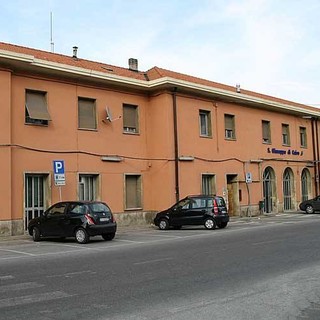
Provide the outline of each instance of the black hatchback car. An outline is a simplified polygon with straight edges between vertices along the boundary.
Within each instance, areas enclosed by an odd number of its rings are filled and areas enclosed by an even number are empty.
[[[178,202],[168,209],[158,213],[154,219],[154,224],[159,227],[160,230],[166,230],[172,227],[179,230],[183,225],[204,225],[206,229],[215,229],[216,227],[225,228],[229,221],[229,217],[224,199],[219,196],[197,195],[199,196],[188,196]]]
[[[320,211],[320,196],[318,196],[312,199],[306,200],[302,202],[301,202],[299,206],[300,210],[304,211],[309,214],[311,214],[317,211]]]
[[[77,242],[83,244],[88,242],[91,236],[101,235],[106,240],[112,240],[115,236],[117,228],[117,225],[110,209],[107,204],[103,202],[75,201],[69,201],[65,202],[60,202],[55,204],[45,211],[40,217],[30,220],[28,224],[28,233],[32,236],[34,241],[38,241],[43,237],[58,237],[62,238],[69,237],[75,237]]]

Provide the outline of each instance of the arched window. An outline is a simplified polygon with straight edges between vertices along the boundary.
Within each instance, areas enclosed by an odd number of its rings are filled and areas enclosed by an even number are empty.
[[[294,191],[293,188],[294,184],[293,182],[294,178],[292,169],[290,168],[286,168],[283,175],[283,194],[284,200],[283,198],[284,204],[284,211],[288,211],[293,209],[293,203],[292,199]]]
[[[273,212],[273,198],[274,200],[276,194],[275,179],[275,175],[274,171],[272,167],[268,167],[264,170],[263,177],[263,186],[264,206],[264,212],[269,213]]]
[[[311,187],[311,179],[310,172],[307,168],[303,169],[301,176],[301,201],[304,201],[309,199],[309,195]]]

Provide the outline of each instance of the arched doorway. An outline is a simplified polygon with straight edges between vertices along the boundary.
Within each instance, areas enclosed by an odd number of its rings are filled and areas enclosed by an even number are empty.
[[[276,192],[275,183],[275,175],[274,171],[271,167],[267,167],[264,171],[263,176],[263,187],[264,207],[264,212],[269,213],[273,212],[273,200],[275,196]]]
[[[288,211],[293,209],[293,203],[292,199],[294,191],[293,188],[294,183],[293,182],[293,172],[291,168],[286,168],[283,175],[283,207],[284,211]]]
[[[301,201],[304,201],[309,199],[309,195],[311,187],[311,177],[310,172],[307,168],[303,169],[301,176]]]

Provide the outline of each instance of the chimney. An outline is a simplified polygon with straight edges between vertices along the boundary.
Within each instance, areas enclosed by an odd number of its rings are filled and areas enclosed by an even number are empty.
[[[78,48],[79,47],[75,46],[73,48],[73,58],[77,58],[77,52]]]
[[[128,60],[129,64],[129,69],[133,71],[138,71],[138,60],[134,58],[131,58]]]

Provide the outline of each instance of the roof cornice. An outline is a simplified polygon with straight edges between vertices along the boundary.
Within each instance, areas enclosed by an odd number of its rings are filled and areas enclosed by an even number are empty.
[[[193,82],[182,80],[170,77],[163,77],[150,81],[137,79],[98,71],[45,60],[33,57],[35,56],[0,49],[0,58],[8,59],[30,64],[31,65],[36,67],[58,71],[75,75],[97,79],[135,87],[138,89],[156,89],[162,86],[170,86],[183,88],[189,90],[197,91],[205,94],[209,94],[241,103],[249,103],[262,106],[269,107],[286,112],[297,113],[303,115],[308,115],[316,117],[320,117],[320,111],[314,110],[306,106],[306,108],[300,107],[293,105],[274,101],[245,94],[222,89]]]

